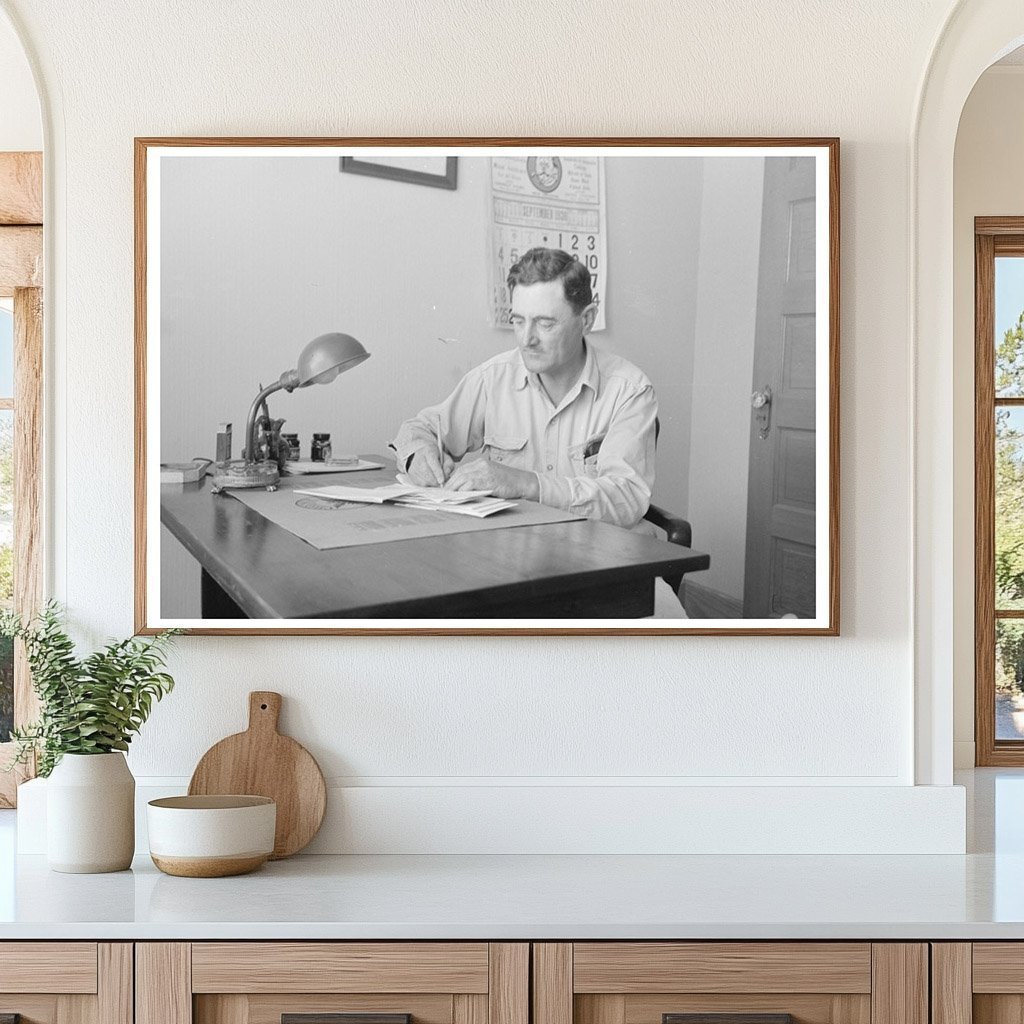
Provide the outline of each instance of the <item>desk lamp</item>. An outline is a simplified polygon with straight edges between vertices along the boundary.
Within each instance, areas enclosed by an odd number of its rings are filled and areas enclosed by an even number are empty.
[[[260,390],[250,406],[246,425],[244,458],[216,466],[212,489],[264,487],[269,490],[276,489],[280,476],[278,465],[270,456],[259,458],[260,445],[258,434],[261,429],[269,434],[280,428],[281,420],[276,427],[270,417],[266,401],[269,395],[282,389],[289,392],[315,384],[328,384],[341,374],[369,358],[369,354],[356,338],[340,333],[328,333],[316,337],[303,348],[296,368],[285,371],[275,383]]]

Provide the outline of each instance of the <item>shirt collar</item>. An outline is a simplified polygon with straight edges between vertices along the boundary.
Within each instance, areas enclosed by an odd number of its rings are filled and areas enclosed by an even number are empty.
[[[586,355],[584,367],[578,380],[569,393],[577,392],[584,386],[589,386],[596,396],[599,392],[600,375],[593,347],[584,339],[583,343],[585,348]],[[530,382],[539,387],[537,375],[528,371],[523,362],[521,351],[517,349],[518,367],[515,379],[515,390],[523,390]]]

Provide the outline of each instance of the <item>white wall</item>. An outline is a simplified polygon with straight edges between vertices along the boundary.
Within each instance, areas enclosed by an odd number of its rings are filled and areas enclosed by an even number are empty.
[[[42,128],[37,90],[23,46],[8,20],[0,15],[0,152],[30,151],[42,150]]]
[[[956,767],[974,766],[974,429],[974,217],[990,215],[1024,215],[1024,135],[1019,129],[1024,120],[1024,66],[991,68],[980,77],[963,110],[956,142],[954,173],[954,461],[954,691]]]
[[[764,172],[764,160],[730,160],[718,162],[718,175],[704,177],[697,293],[693,387],[689,518],[694,530],[694,547],[713,553],[709,571],[687,578],[702,587],[710,588],[742,605],[744,593],[750,425],[749,402],[752,389]]]
[[[51,5],[45,0],[7,0],[43,65],[49,101],[57,106],[49,197],[53,205],[50,337],[58,402],[53,441],[54,590],[89,637],[128,632],[132,624],[132,135],[668,134],[838,135],[843,139],[842,258],[843,637],[836,639],[633,638],[629,639],[185,638],[172,665],[179,685],[135,746],[131,764],[139,775],[181,778],[211,741],[239,726],[244,694],[253,684],[278,687],[290,700],[285,725],[314,749],[328,776],[378,787],[399,775],[429,788],[471,778],[535,785],[538,802],[552,777],[569,786],[652,778],[693,785],[908,786],[913,780],[912,482],[908,232],[910,124],[926,60],[949,5],[946,0],[850,6],[674,2],[543,4],[376,3],[295,3],[284,22],[273,4],[145,6],[114,0],[102,6]],[[948,801],[934,811],[952,830],[957,806]]]

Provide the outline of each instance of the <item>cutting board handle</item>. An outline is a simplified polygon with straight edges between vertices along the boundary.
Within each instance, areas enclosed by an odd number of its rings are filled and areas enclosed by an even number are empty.
[[[248,728],[250,732],[277,732],[279,717],[282,705],[282,698],[280,694],[272,691],[251,691],[249,697],[249,724]]]

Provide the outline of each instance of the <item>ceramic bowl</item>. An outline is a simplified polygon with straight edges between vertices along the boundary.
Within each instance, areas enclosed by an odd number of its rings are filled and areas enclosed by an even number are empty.
[[[243,795],[204,795],[162,798],[150,801],[146,809],[151,857],[155,865],[167,874],[190,877],[221,877],[246,873],[261,866],[273,851],[275,839],[276,803],[268,797]]]

